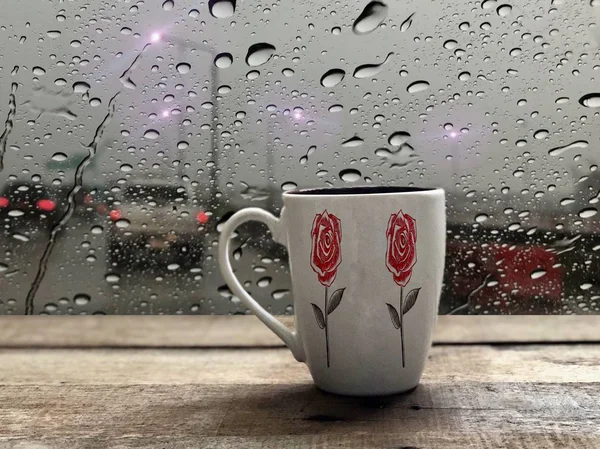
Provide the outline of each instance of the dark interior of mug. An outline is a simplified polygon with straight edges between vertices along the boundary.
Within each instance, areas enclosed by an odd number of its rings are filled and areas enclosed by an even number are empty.
[[[355,187],[329,188],[299,189],[286,192],[289,195],[359,195],[378,194],[401,193],[412,193],[436,190],[433,188],[405,187],[387,186],[357,186]]]

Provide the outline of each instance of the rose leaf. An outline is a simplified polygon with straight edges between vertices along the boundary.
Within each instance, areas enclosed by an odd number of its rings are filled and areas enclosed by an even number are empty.
[[[322,329],[326,328],[325,327],[325,321],[324,316],[322,311],[316,304],[312,303],[311,302],[318,326]]]
[[[339,305],[342,299],[344,292],[346,288],[341,288],[337,290],[330,296],[329,303],[327,307],[327,315],[330,315]]]
[[[393,324],[396,329],[400,329],[400,320],[399,315],[397,311],[394,306],[388,303],[386,303],[388,308],[389,313]]]
[[[407,313],[414,305],[416,302],[419,293],[421,288],[417,288],[412,290],[407,294],[407,295],[404,302],[402,312],[403,315]]]

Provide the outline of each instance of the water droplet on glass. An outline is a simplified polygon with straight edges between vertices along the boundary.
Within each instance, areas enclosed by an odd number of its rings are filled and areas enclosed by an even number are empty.
[[[130,221],[126,219],[120,219],[115,222],[116,227],[121,228],[125,228],[129,227],[130,223]]]
[[[65,153],[59,152],[55,152],[57,153],[54,153],[51,159],[55,161],[61,162],[66,160],[67,159],[67,155]]]
[[[402,23],[400,27],[400,31],[402,32],[406,32],[411,26],[412,24],[414,13],[413,13],[405,19]]]
[[[339,104],[337,104],[329,107],[328,111],[333,113],[342,111],[343,110],[343,106]]]
[[[552,156],[559,156],[565,152],[572,149],[579,148],[584,148],[588,147],[589,143],[588,142],[583,140],[579,140],[566,145],[553,148],[547,153]]]
[[[496,5],[497,4],[496,0],[484,0],[481,5],[482,9],[493,9]]]
[[[569,98],[567,97],[560,97],[555,100],[556,105],[557,104],[564,104],[568,102],[569,100]]]
[[[271,295],[272,295],[273,299],[278,300],[282,299],[290,293],[290,291],[286,289],[279,289],[281,290],[277,290],[273,291]]]
[[[592,93],[585,95],[580,98],[579,101],[580,104],[586,107],[592,108],[596,108],[600,107],[600,93]]]
[[[18,241],[27,242],[30,240],[29,236],[16,232],[12,234],[12,237]]]
[[[344,79],[345,75],[345,71],[341,69],[332,69],[328,71],[321,77],[320,82],[323,87],[331,88],[338,84]]]
[[[133,166],[129,164],[123,164],[120,166],[120,170],[124,172],[131,172],[133,170]]]
[[[176,65],[176,70],[181,74],[185,74],[189,72],[191,68],[191,65],[188,63],[183,62],[185,63],[180,63]]]
[[[8,216],[13,217],[19,217],[24,215],[25,213],[24,211],[16,209],[13,209],[8,212]]]
[[[339,172],[339,174],[340,178],[345,182],[352,183],[357,181],[361,179],[362,175],[361,172],[355,169],[344,169]]]
[[[257,281],[257,285],[262,288],[266,287],[271,283],[272,279],[272,278],[267,276],[262,278]]]
[[[0,263],[0,272],[4,272],[8,270],[9,266],[3,263]]]
[[[96,107],[101,105],[102,103],[101,99],[96,97],[89,99],[89,103],[92,107]]]
[[[588,218],[592,217],[598,213],[596,212],[598,212],[596,208],[584,208],[579,212],[579,216],[582,218]]]
[[[458,44],[457,41],[451,39],[444,41],[443,47],[446,49],[454,49],[456,48]]]
[[[580,289],[583,290],[588,290],[594,285],[591,283],[584,283],[580,285]]]
[[[402,131],[397,131],[399,132],[394,132],[388,139],[388,143],[393,146],[398,147],[399,147],[406,143],[410,137],[410,133]]]
[[[429,88],[430,84],[426,81],[422,80],[411,83],[407,88],[407,92],[414,94],[425,90]]]
[[[75,304],[79,306],[83,306],[89,303],[91,299],[89,295],[81,293],[75,295],[74,300]]]
[[[282,70],[282,74],[287,77],[290,77],[294,75],[295,74],[294,70],[293,70],[289,68],[285,68]]]
[[[546,270],[542,269],[534,269],[530,274],[531,279],[538,279],[542,277],[547,274]]]
[[[80,81],[81,82],[75,82],[73,85],[73,89],[74,93],[80,93],[82,94],[88,92],[91,87],[88,83]]]
[[[266,43],[258,43],[250,46],[247,53],[245,60],[246,64],[252,67],[256,67],[264,64],[268,62],[271,58],[276,49],[273,45]]]
[[[572,198],[563,198],[562,200],[561,198],[560,204],[563,206],[569,205],[574,203],[576,201]]]
[[[535,130],[534,137],[536,139],[543,139],[549,136],[549,131],[545,129],[541,129],[536,131]]]
[[[144,138],[148,139],[153,140],[157,139],[160,135],[160,134],[157,130],[151,129],[147,129],[149,130],[146,130],[143,136]]]
[[[232,65],[233,60],[233,56],[229,53],[220,53],[215,57],[214,62],[215,66],[219,68],[227,68]]]
[[[189,17],[196,18],[197,18],[200,14],[199,10],[195,9],[191,9],[188,13]]]
[[[464,81],[469,80],[471,76],[470,72],[466,71],[462,71],[458,76],[458,79],[462,81]]]
[[[168,11],[172,10],[174,6],[174,1],[172,0],[167,0],[163,2],[162,6],[163,10]]]
[[[98,225],[96,225],[91,228],[91,233],[95,235],[98,235],[103,233],[103,227]]]
[[[386,57],[384,61],[379,64],[368,64],[362,65],[356,68],[353,74],[354,77],[359,79],[372,77],[379,73],[382,70],[384,63],[385,65],[393,54],[391,51]]]
[[[368,3],[354,23],[352,27],[353,32],[358,35],[362,35],[370,33],[376,29],[383,22],[387,16],[388,8],[386,4],[380,1],[375,0]]]
[[[218,18],[227,18],[232,16],[235,12],[236,4],[236,0],[209,0],[208,4],[210,13],[213,17]]]
[[[498,15],[502,17],[506,17],[507,16],[511,13],[512,9],[512,6],[508,4],[502,4],[504,5],[500,5],[496,10]]]
[[[180,268],[180,265],[176,263],[172,263],[167,265],[167,270],[172,271],[174,271]]]
[[[260,72],[257,70],[251,70],[253,71],[249,71],[246,75],[247,79],[252,80],[256,79],[260,76]]]
[[[107,273],[105,276],[105,280],[109,283],[118,283],[120,279],[120,277],[118,274],[114,273]]]
[[[514,48],[509,51],[509,55],[512,56],[516,56],[520,55],[522,51],[521,48],[515,47],[517,48]]]
[[[487,214],[483,213],[476,215],[475,220],[478,223],[482,223],[488,220],[489,218],[489,216]]]
[[[41,76],[45,74],[46,72],[46,70],[41,67],[37,66],[35,66],[32,71],[34,75],[39,76]]]
[[[282,190],[285,191],[291,190],[297,188],[297,184],[293,182],[289,181],[282,184],[281,187]]]
[[[361,138],[357,136],[353,136],[353,137],[343,142],[342,143],[342,147],[356,147],[361,145],[364,143],[364,139]]]
[[[51,38],[53,38],[53,39],[58,37],[61,35],[61,31],[57,30],[49,30],[51,31],[47,31],[47,35]]]
[[[470,23],[465,21],[459,24],[459,28],[461,31],[465,31],[469,29],[470,27]]]

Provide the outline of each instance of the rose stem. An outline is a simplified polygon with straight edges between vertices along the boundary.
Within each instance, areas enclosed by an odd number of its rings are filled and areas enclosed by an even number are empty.
[[[399,311],[400,319],[400,326],[401,342],[402,362],[402,366],[405,367],[405,353],[404,349],[403,332],[403,288],[401,285],[400,294],[400,307]]]
[[[327,311],[328,299],[328,289],[326,285],[325,290],[325,320],[326,352],[327,366],[329,369],[330,365],[329,349],[328,332],[328,315]]]

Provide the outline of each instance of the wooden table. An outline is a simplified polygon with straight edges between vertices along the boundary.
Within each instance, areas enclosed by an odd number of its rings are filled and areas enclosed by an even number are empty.
[[[308,372],[255,317],[4,317],[0,319],[0,448],[277,448],[329,447],[334,448],[600,448],[600,316],[441,317],[421,386],[409,394],[372,399],[340,397],[321,392],[313,386]]]

